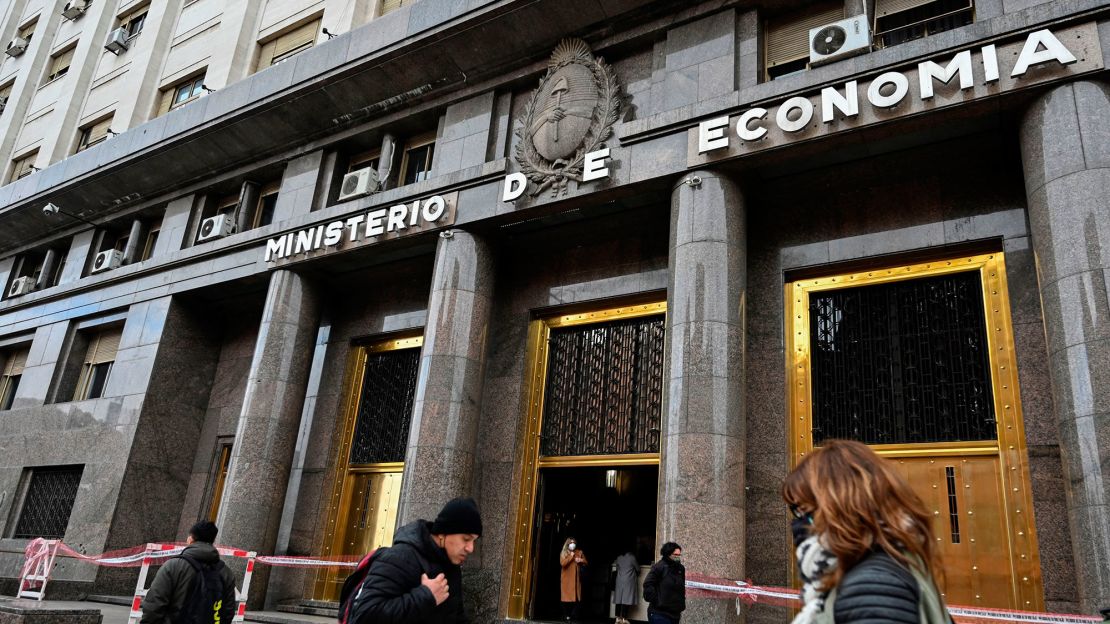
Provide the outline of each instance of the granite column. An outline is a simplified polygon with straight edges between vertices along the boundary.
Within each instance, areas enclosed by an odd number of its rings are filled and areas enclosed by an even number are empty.
[[[1054,88],[1040,97],[1027,111],[1020,132],[1032,240],[1036,255],[1054,403],[1067,484],[1069,519],[1082,612],[1110,605],[1110,305],[1107,300],[1110,289],[1110,86],[1100,82],[1079,81]]]
[[[407,450],[398,525],[417,519],[433,519],[445,502],[454,497],[468,495],[471,490],[494,278],[492,254],[487,242],[479,236],[460,230],[442,232],[437,248],[422,352]]]
[[[686,568],[715,577],[744,579],[745,485],[744,347],[746,276],[746,232],[744,199],[736,184],[718,172],[702,170],[686,174],[672,192],[667,331],[666,392],[662,435],[657,542],[675,541],[683,547]],[[690,600],[683,618],[695,622],[732,622],[737,617],[731,601]]]
[[[219,543],[272,555],[276,543],[313,356],[319,315],[318,295],[304,277],[287,270],[279,270],[272,273],[235,438],[229,472],[219,515]],[[268,578],[267,565],[255,568],[250,595],[251,609],[262,605]]]

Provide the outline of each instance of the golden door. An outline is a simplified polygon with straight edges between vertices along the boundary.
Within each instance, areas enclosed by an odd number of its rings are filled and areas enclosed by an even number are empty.
[[[785,284],[789,453],[794,465],[824,439],[845,438],[861,440],[896,464],[933,514],[935,535],[944,563],[942,589],[949,604],[1031,610],[1043,609],[1043,590],[1032,512],[1031,494],[1003,254],[996,252],[789,282]]]
[[[322,548],[324,555],[359,557],[379,547],[392,545],[404,466],[403,462],[412,410],[422,337],[416,336],[389,340],[354,348],[348,370],[344,417],[337,432],[337,458],[331,495],[329,499]],[[332,602],[337,601],[344,581],[351,568],[322,569],[310,577],[306,593],[311,599]]]

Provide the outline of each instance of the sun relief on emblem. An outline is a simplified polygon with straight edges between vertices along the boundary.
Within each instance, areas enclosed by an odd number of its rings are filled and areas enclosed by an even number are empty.
[[[516,159],[522,171],[538,188],[529,195],[535,196],[551,188],[552,196],[566,193],[569,179],[581,182],[585,155],[599,148],[612,133],[612,126],[620,116],[621,102],[616,77],[601,58],[595,58],[585,42],[575,39],[562,41],[553,52],[547,71],[528,103],[516,132],[521,139],[516,148]]]

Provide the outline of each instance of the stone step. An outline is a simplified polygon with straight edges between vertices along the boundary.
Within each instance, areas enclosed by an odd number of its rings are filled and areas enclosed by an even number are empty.
[[[319,616],[335,619],[338,617],[338,604],[319,601],[302,601],[295,603],[278,605],[277,611],[284,613]]]
[[[305,614],[295,614],[271,611],[255,612],[247,611],[244,617],[247,622],[257,622],[267,624],[278,624],[335,623],[336,618]]]
[[[127,596],[103,595],[90,594],[85,599],[86,601],[96,603],[124,606],[130,606],[132,602],[133,596]]]

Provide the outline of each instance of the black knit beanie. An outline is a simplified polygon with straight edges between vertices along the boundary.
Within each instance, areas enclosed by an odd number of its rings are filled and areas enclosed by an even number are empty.
[[[482,522],[476,503],[472,498],[455,498],[448,502],[442,509],[432,524],[431,533],[439,535],[462,534],[482,534]]]

